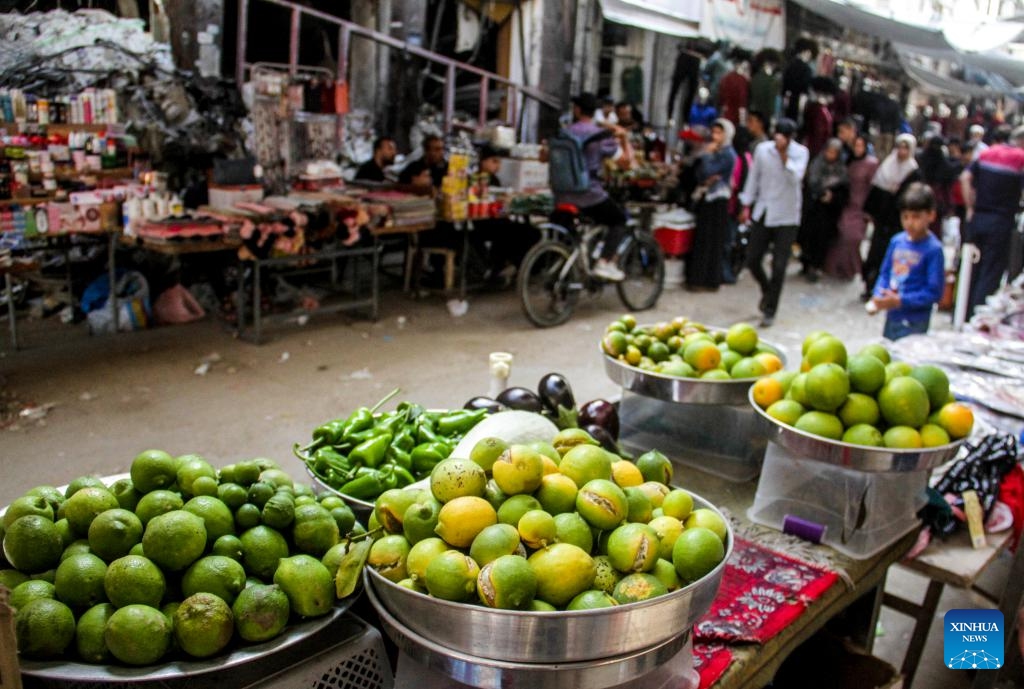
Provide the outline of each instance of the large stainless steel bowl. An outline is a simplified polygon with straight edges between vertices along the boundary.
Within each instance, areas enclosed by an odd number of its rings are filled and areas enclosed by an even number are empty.
[[[585,611],[539,612],[499,610],[476,605],[449,602],[398,586],[368,567],[364,570],[367,584],[376,595],[371,600],[412,631],[438,644],[477,658],[528,663],[570,663],[624,655],[652,647],[678,636],[709,610],[719,588],[726,563],[732,551],[733,536],[730,528],[724,561],[702,579],[674,592],[647,601]],[[695,506],[716,508],[694,494]]]
[[[683,378],[642,370],[605,354],[599,345],[607,376],[625,390],[662,401],[689,404],[720,405],[745,405],[748,390],[756,378],[749,378],[730,380],[705,380],[690,378]],[[785,364],[786,358],[782,348],[769,342],[763,343],[774,348]]]
[[[911,472],[934,469],[955,457],[963,443],[962,440],[933,448],[917,449],[878,448],[831,440],[802,431],[781,422],[770,416],[754,402],[752,387],[748,396],[749,403],[756,413],[759,420],[759,425],[769,441],[800,457],[863,472]]]

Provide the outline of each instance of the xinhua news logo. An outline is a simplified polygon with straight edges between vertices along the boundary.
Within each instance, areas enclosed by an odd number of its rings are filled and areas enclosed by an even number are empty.
[[[1000,669],[1004,660],[1004,620],[1001,611],[992,609],[955,609],[947,612],[944,617],[944,657],[947,668],[957,670],[969,670]]]

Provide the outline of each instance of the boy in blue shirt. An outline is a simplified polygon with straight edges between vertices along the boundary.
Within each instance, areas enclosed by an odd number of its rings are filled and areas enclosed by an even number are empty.
[[[944,288],[944,256],[941,242],[928,230],[936,215],[936,201],[932,190],[922,183],[911,184],[900,199],[900,218],[903,231],[892,237],[867,310],[871,313],[881,310],[888,311],[883,334],[887,339],[896,340],[911,334],[927,333],[933,306],[941,299]]]

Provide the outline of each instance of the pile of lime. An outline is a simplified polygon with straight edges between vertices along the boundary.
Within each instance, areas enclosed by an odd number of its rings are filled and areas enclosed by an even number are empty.
[[[904,361],[893,361],[887,349],[879,344],[869,344],[853,356],[848,356],[845,343],[824,331],[814,331],[803,342],[801,372],[787,372],[757,381],[752,388],[753,401],[775,420],[814,435],[862,446],[910,449],[939,447],[968,436],[973,428],[973,413],[967,405],[954,401],[947,374],[939,367],[927,364],[914,366]]]
[[[593,609],[646,600],[668,593],[706,576],[724,560],[729,529],[717,510],[694,506],[693,496],[684,489],[670,487],[674,467],[663,454],[653,450],[630,462],[605,450],[581,428],[560,431],[551,443],[511,444],[494,437],[478,441],[467,459],[452,457],[439,464],[431,474],[430,489],[389,490],[378,498],[369,526],[379,523],[386,534],[373,542],[367,564],[395,584],[448,601],[476,603],[495,608],[536,611]]]
[[[51,486],[37,486],[12,502],[2,517],[3,557],[0,561],[0,584],[10,589],[19,653],[28,659],[64,658],[103,664],[151,665],[180,655],[203,659],[222,653],[236,638],[242,642],[264,642],[281,634],[292,618],[324,616],[334,607],[342,577],[336,576],[352,536],[364,530],[343,500],[331,495],[318,500],[307,486],[296,483],[270,459],[252,459],[216,469],[198,455],[173,456],[160,450],[147,450],[133,459],[128,477],[108,485],[94,475],[74,479],[63,492]]]
[[[712,329],[703,324],[681,317],[647,326],[637,325],[634,315],[624,315],[608,325],[602,340],[602,349],[606,355],[639,369],[669,376],[710,380],[755,379],[782,370],[784,362],[775,348],[761,341],[756,329],[748,323],[737,323],[725,331]]]

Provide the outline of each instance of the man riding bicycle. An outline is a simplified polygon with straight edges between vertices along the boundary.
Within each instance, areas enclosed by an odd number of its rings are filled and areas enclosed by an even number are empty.
[[[568,204],[575,206],[579,212],[598,224],[606,225],[607,229],[601,254],[592,269],[592,274],[609,281],[620,282],[626,277],[619,267],[617,249],[626,233],[627,214],[607,193],[600,182],[601,169],[605,158],[615,158],[620,165],[627,168],[632,164],[633,154],[627,130],[615,125],[600,125],[594,122],[594,115],[599,106],[599,102],[595,94],[584,92],[573,98],[573,122],[566,130],[579,141],[589,141],[583,150],[589,177],[589,187],[586,191],[556,193],[555,205]],[[614,136],[593,138],[609,128]]]

